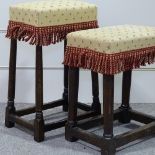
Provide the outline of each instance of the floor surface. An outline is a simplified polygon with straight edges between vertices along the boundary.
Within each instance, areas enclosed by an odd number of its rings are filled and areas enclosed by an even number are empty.
[[[17,126],[13,128],[9,129],[4,126],[4,113],[6,104],[2,104],[1,102],[0,109],[0,144],[0,155],[100,155],[100,149],[81,141],[79,141],[72,143],[66,141],[64,137],[64,128],[62,128],[46,133],[45,141],[41,143],[38,143],[33,140],[32,132],[31,134],[29,131],[25,132],[21,127]],[[142,139],[129,144],[128,145],[118,149],[116,155],[155,155],[155,137],[151,137],[143,139]],[[116,122],[115,124],[114,133],[117,134],[128,131],[131,129],[137,128],[140,124],[136,122],[132,121],[131,124],[121,125]],[[155,115],[155,104],[133,104],[132,106],[134,110],[135,109],[143,112],[144,111],[149,114]],[[51,119],[57,119],[58,117],[62,117],[65,113],[64,114],[58,112],[62,109],[58,108],[53,112],[57,112],[56,116],[55,114],[51,114],[51,111],[46,112],[46,121],[50,120]],[[102,128],[101,126],[91,130],[91,132],[93,132],[97,134],[102,135]],[[18,104],[17,103],[17,107],[29,106],[30,105]],[[118,106],[116,103],[116,107]]]

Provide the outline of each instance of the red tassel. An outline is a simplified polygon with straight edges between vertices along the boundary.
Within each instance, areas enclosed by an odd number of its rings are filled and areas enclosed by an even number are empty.
[[[33,45],[47,46],[51,44],[55,44],[65,39],[67,34],[74,31],[90,29],[94,28],[98,28],[98,24],[97,21],[92,21],[80,23],[76,23],[63,25],[53,26],[41,27],[37,27],[25,24],[19,22],[9,21],[6,37],[11,39],[12,38],[25,41],[28,42],[28,40],[30,44]]]
[[[155,46],[141,49],[138,49],[130,51],[126,51],[118,53],[112,54],[107,54],[98,52],[88,49],[81,48],[75,47],[69,47],[69,45],[66,49],[64,61],[64,64],[70,66],[75,67],[79,67],[87,69],[90,69],[96,72],[109,75],[113,75],[118,73],[124,71],[130,70],[136,68],[140,68],[140,66],[144,66],[148,63],[149,64],[151,64],[155,62]]]

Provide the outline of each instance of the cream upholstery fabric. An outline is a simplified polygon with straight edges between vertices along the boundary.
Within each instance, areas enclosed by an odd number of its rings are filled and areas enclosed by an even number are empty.
[[[77,0],[49,0],[39,1],[40,0],[33,2],[28,2],[15,5],[11,6],[10,9],[10,19],[11,21],[20,22],[26,24],[27,24],[38,27],[51,26],[68,24],[84,22],[97,20],[97,8],[95,5],[84,2]]]
[[[94,29],[79,31],[70,33],[67,37],[68,41],[68,46],[75,47],[84,48],[94,50],[98,52],[103,52],[109,54],[117,53],[118,52],[129,51],[131,50],[144,48],[148,47],[155,46],[155,27],[142,26],[128,25],[123,25],[121,26],[116,26],[106,27]]]

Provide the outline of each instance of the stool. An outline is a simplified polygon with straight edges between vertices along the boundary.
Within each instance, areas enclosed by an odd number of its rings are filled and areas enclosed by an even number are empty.
[[[150,64],[154,62],[155,58],[155,27],[140,26],[130,25],[123,25],[121,26],[114,26],[95,29],[79,31],[80,32],[74,32],[67,35],[67,40],[68,42],[65,55],[64,64],[69,66],[69,105],[68,120],[66,125],[65,134],[66,140],[73,142],[79,139],[101,148],[101,155],[115,155],[116,149],[128,143],[143,137],[151,135],[155,133],[155,117],[132,110],[129,104],[132,69],[137,68],[143,66],[147,63]],[[103,74],[103,115],[98,115],[100,116],[90,118],[80,121],[77,120],[77,112],[78,92],[79,68],[89,69],[92,71]],[[146,125],[125,133],[118,135],[113,134],[113,120],[117,120],[122,123],[128,123],[133,120],[146,124]],[[121,106],[116,110],[113,109],[114,103],[114,75],[123,71],[122,103]],[[87,131],[91,124],[97,124],[95,125],[103,124],[104,132],[103,136],[100,136],[93,133]]]
[[[41,111],[60,106],[63,106],[63,111],[68,111],[68,66],[64,66],[64,89],[63,98],[59,100],[47,103],[43,105],[43,70],[42,51],[42,47],[57,43],[64,40],[64,47],[67,44],[66,39],[66,35],[70,32],[98,27],[97,20],[97,9],[95,5],[79,1],[69,0],[52,0],[48,1],[40,1],[23,3],[11,6],[10,9],[10,18],[6,37],[11,39],[9,73],[8,103],[6,109],[5,126],[9,128],[14,127],[15,123],[16,123],[34,132],[34,140],[40,142],[44,140],[44,133],[51,130],[56,129],[65,125],[67,119],[63,119],[52,123],[45,124],[43,114],[44,113]],[[14,105],[15,93],[16,66],[17,44],[17,40],[22,41],[28,42],[32,45],[36,45],[36,65],[35,98],[35,106],[26,109],[16,110]],[[86,112],[78,116],[78,119],[89,118],[87,117],[93,116],[100,113],[100,105],[98,95],[98,76],[96,72],[92,72],[93,85],[93,100],[92,107],[82,103],[78,103],[78,107]],[[29,122],[21,117],[32,113],[37,113],[33,122]]]

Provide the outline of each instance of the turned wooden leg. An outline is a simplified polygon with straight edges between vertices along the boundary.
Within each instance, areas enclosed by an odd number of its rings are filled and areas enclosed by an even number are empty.
[[[91,73],[92,81],[92,91],[93,97],[92,110],[96,111],[98,114],[101,114],[101,105],[99,99],[99,84],[98,77],[98,73],[92,71]]]
[[[66,124],[65,132],[65,136],[66,140],[69,140],[67,141],[73,142],[77,140],[76,138],[72,137],[70,129],[76,125],[77,121],[77,108],[78,96],[79,80],[79,68],[74,68],[70,67],[69,72],[69,102],[68,107],[69,105],[68,110],[68,120]]]
[[[64,102],[63,107],[63,111],[68,111],[68,66],[64,65],[64,89],[63,96]],[[64,54],[66,49],[67,44],[67,40],[65,38],[64,43]]]
[[[17,40],[15,39],[11,39],[10,54],[9,72],[9,77],[8,92],[8,101],[6,109],[5,118],[5,126],[9,128],[14,127],[14,123],[9,120],[9,116],[10,114],[14,114],[15,112],[14,100],[15,98],[15,91],[16,75],[16,64],[17,48]]]
[[[110,150],[101,150],[101,155],[115,155],[116,154],[116,150],[114,144],[115,143],[109,143],[111,142],[108,143],[109,147],[111,146],[111,148],[108,149]],[[114,148],[114,149],[113,150],[113,148]]]
[[[129,101],[130,99],[130,95],[131,83],[132,71],[130,70],[131,71],[126,71],[123,73],[123,77],[122,92],[122,103],[120,107],[121,113],[120,111],[119,122],[124,123],[129,123],[131,119],[129,111],[130,109]]]
[[[43,111],[42,113],[43,107],[43,69],[42,50],[42,46],[36,46],[36,88],[35,93],[36,93],[35,97],[36,107],[36,114],[34,122],[34,140],[38,142],[40,142],[44,140],[44,126]]]
[[[113,113],[114,97],[114,75],[104,75],[103,78],[103,103],[104,119],[104,132],[103,136],[106,141],[107,139],[107,145],[108,145],[106,149],[106,151],[103,147],[101,153],[101,154],[110,155],[114,155],[116,151],[116,150],[113,138]]]

